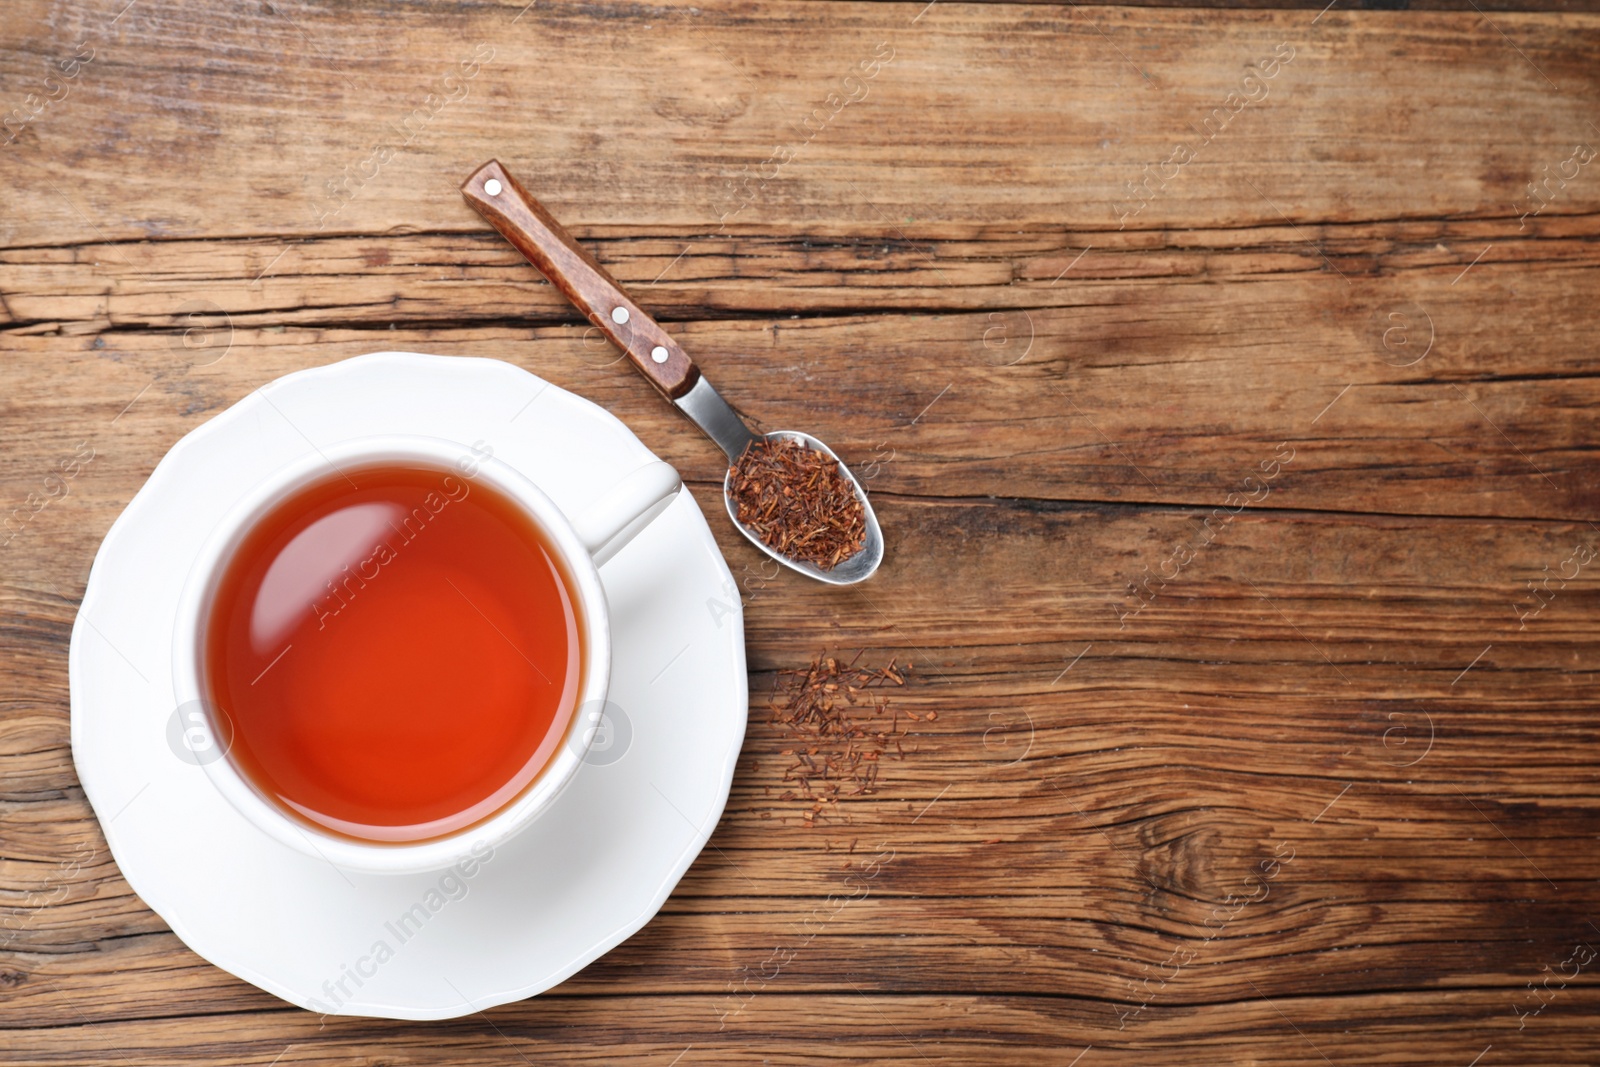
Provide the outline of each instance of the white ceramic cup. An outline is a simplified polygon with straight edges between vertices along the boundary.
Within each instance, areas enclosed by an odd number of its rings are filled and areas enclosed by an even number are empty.
[[[204,708],[209,702],[204,674],[204,653],[210,604],[220,576],[245,535],[273,508],[298,489],[340,471],[352,472],[376,466],[417,466],[486,483],[517,504],[544,533],[570,575],[583,626],[581,679],[576,708],[603,707],[610,674],[610,631],[607,602],[597,569],[670,505],[680,490],[679,474],[666,463],[651,462],[634,471],[578,516],[569,517],[530,480],[484,450],[421,435],[355,438],[309,454],[254,485],[220,522],[197,555],[181,596],[174,635],[172,668],[176,708]],[[577,773],[595,733],[574,712],[564,742],[530,784],[494,814],[453,834],[416,843],[370,843],[327,833],[286,814],[278,804],[262,796],[225,755],[200,761],[213,784],[244,818],[272,838],[303,853],[358,872],[402,874],[445,869],[473,847],[494,847],[523,829],[546,810]],[[213,738],[232,735],[208,722]]]

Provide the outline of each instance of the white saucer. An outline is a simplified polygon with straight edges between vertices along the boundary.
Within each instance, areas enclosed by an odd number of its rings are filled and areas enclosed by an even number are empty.
[[[126,880],[192,949],[216,965],[302,1008],[332,1013],[415,1019],[449,1018],[537,994],[565,979],[634,933],[655,914],[710,836],[722,813],[745,730],[748,698],[740,600],[700,508],[685,489],[663,515],[600,570],[612,613],[614,660],[609,699],[617,720],[555,807],[462,880],[452,875],[378,876],[344,872],[271,841],[224,802],[201,767],[181,759],[167,739],[174,711],[169,650],[178,595],[194,554],[216,521],[252,482],[315,447],[370,434],[425,434],[471,445],[481,442],[542,487],[570,515],[582,509],[623,476],[654,457],[622,423],[601,408],[506,363],[483,359],[380,353],[291,374],[253,393],[176,444],[109,531],[95,562],[72,635],[70,661],[73,753],[79,776]]]

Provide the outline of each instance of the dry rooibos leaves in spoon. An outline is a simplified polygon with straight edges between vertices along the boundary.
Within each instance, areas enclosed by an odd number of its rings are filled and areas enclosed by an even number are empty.
[[[829,570],[860,552],[866,541],[865,513],[855,489],[834,458],[792,439],[766,437],[753,440],[730,471],[729,486],[738,521],[775,552]]]

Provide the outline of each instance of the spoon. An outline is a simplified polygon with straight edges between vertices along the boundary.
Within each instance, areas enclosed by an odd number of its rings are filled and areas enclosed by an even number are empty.
[[[876,571],[883,557],[883,536],[864,489],[831,449],[812,436],[795,430],[756,434],[711,385],[680,346],[623,292],[617,281],[496,161],[489,161],[461,186],[465,199],[625,353],[643,376],[726,453],[730,467],[724,481],[725,503],[732,523],[756,546],[779,563],[828,584],[845,585],[864,581]],[[864,511],[866,534],[862,549],[830,570],[788,557],[770,547],[739,521],[731,489],[732,469],[753,439],[794,440],[835,460]]]

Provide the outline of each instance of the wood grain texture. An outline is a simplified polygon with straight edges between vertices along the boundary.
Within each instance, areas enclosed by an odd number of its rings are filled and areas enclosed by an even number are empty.
[[[1600,547],[1594,432],[1600,174],[1575,151],[1600,144],[1600,21],[1577,5],[1475,5],[1426,14],[1299,7],[811,2],[615,5],[23,2],[0,33],[0,112],[18,107],[0,140],[0,764],[0,1064],[883,1064],[1588,1065],[1600,1060],[1600,988],[1574,948],[1600,944],[1599,587],[1588,564],[1562,585],[1563,563]],[[753,719],[724,822],[660,915],[633,938],[549,994],[444,1024],[322,1018],[296,1010],[195,957],[123,882],[71,768],[65,652],[99,540],[168,447],[217,412],[284,373],[383,349],[501,357],[607,406],[682,473],[711,521],[745,600]],[[872,582],[840,591],[778,573],[720,519],[721,458],[455,192],[463,176],[494,155],[506,161],[737,405],[768,428],[807,428],[841,451],[872,490],[889,552]],[[774,672],[860,648],[865,662],[917,664],[895,704],[920,716],[874,795],[849,799],[808,830],[781,777],[786,740],[763,713]]]

